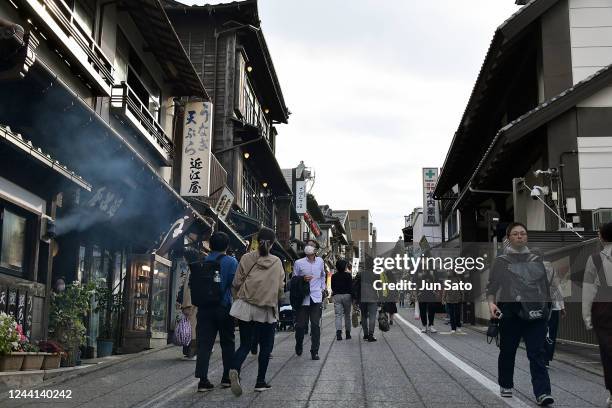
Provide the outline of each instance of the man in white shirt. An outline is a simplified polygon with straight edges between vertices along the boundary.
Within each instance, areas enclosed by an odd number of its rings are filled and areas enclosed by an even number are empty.
[[[304,329],[309,319],[311,330],[311,358],[314,360],[319,360],[318,352],[320,343],[320,323],[322,311],[323,292],[326,288],[324,262],[321,257],[316,256],[316,249],[318,245],[315,240],[309,240],[304,250],[306,256],[296,261],[294,265],[293,276],[303,276],[305,281],[310,283],[310,294],[304,298],[301,307],[297,310],[296,321],[296,330],[295,334],[296,342],[295,351],[298,356],[302,354],[303,349]]]

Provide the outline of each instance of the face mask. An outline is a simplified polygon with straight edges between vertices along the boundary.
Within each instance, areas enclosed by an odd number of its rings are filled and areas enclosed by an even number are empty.
[[[309,245],[304,248],[305,255],[311,255],[315,253],[315,248],[312,246]]]

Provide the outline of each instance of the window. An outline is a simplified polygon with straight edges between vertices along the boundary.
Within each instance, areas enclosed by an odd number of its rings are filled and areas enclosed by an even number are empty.
[[[27,271],[26,259],[27,247],[27,231],[28,224],[26,216],[8,208],[4,208],[0,207],[0,228],[1,232],[0,239],[0,269],[4,269],[9,273],[20,276],[25,276]]]
[[[268,190],[264,188],[252,172],[245,166],[243,171],[242,190],[242,209],[250,216],[262,222],[266,226],[272,228],[274,224],[272,209],[273,207],[272,197]]]
[[[367,218],[364,216],[363,215],[360,219],[360,229],[363,230],[368,230],[368,225]]]
[[[350,220],[349,222],[351,230],[356,230],[357,228],[357,221],[355,220]]]

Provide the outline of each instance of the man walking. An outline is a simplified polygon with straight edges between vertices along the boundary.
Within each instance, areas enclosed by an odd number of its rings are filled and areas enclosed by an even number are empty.
[[[219,332],[220,344],[222,350],[223,372],[221,383],[222,388],[230,387],[229,371],[235,348],[234,320],[229,314],[232,302],[231,291],[231,286],[238,264],[237,260],[233,257],[225,255],[229,245],[229,236],[222,232],[214,232],[210,238],[211,253],[201,262],[190,264],[191,273],[190,282],[192,297],[192,302],[198,306],[197,319],[197,358],[195,376],[200,379],[198,386],[198,392],[205,392],[214,389],[214,385],[207,379],[210,358],[216,337]]]
[[[294,276],[302,276],[304,280],[310,284],[310,294],[304,298],[302,304],[297,311],[296,331],[295,335],[296,341],[295,352],[299,357],[303,351],[304,329],[308,320],[310,321],[311,341],[311,356],[312,360],[320,360],[318,353],[320,342],[320,322],[322,311],[323,292],[325,288],[325,279],[324,262],[322,258],[316,256],[317,243],[313,240],[309,240],[304,250],[306,256],[296,261],[294,265]]]

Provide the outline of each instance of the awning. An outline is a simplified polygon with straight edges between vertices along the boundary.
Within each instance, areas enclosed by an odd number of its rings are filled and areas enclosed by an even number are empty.
[[[313,194],[307,194],[307,209],[310,214],[316,222],[323,223],[325,222],[325,217],[319,206],[317,201]]]
[[[81,202],[92,200],[101,206],[112,195],[117,208],[112,211],[111,220],[103,221],[113,230],[128,230],[139,231],[138,238],[142,238],[143,245],[149,245],[166,230],[173,221],[191,207],[156,171],[135,149],[131,144],[112,128],[45,65],[38,60],[30,68],[24,79],[0,82],[0,123],[8,125],[15,131],[27,134],[35,145],[42,146],[54,159],[68,166],[92,184],[92,195],[82,197]]]
[[[246,248],[247,243],[243,237],[232,227],[228,221],[218,217],[218,215],[212,207],[207,203],[203,201],[193,198],[186,198],[192,205],[196,209],[202,214],[211,215],[218,224],[219,230],[227,233],[231,241],[229,245],[235,249],[242,250]]]
[[[53,159],[52,157],[33,145],[31,141],[24,139],[20,134],[12,132],[7,126],[0,125],[0,156],[3,157],[2,161],[2,165],[7,168],[20,169],[21,172],[28,173],[36,171],[30,167],[27,172],[19,161],[21,159],[30,160],[37,169],[37,170],[51,172],[60,178],[70,181],[86,191],[92,191],[92,185],[76,174],[58,161]],[[42,178],[35,178],[40,183],[49,176],[48,174]]]

